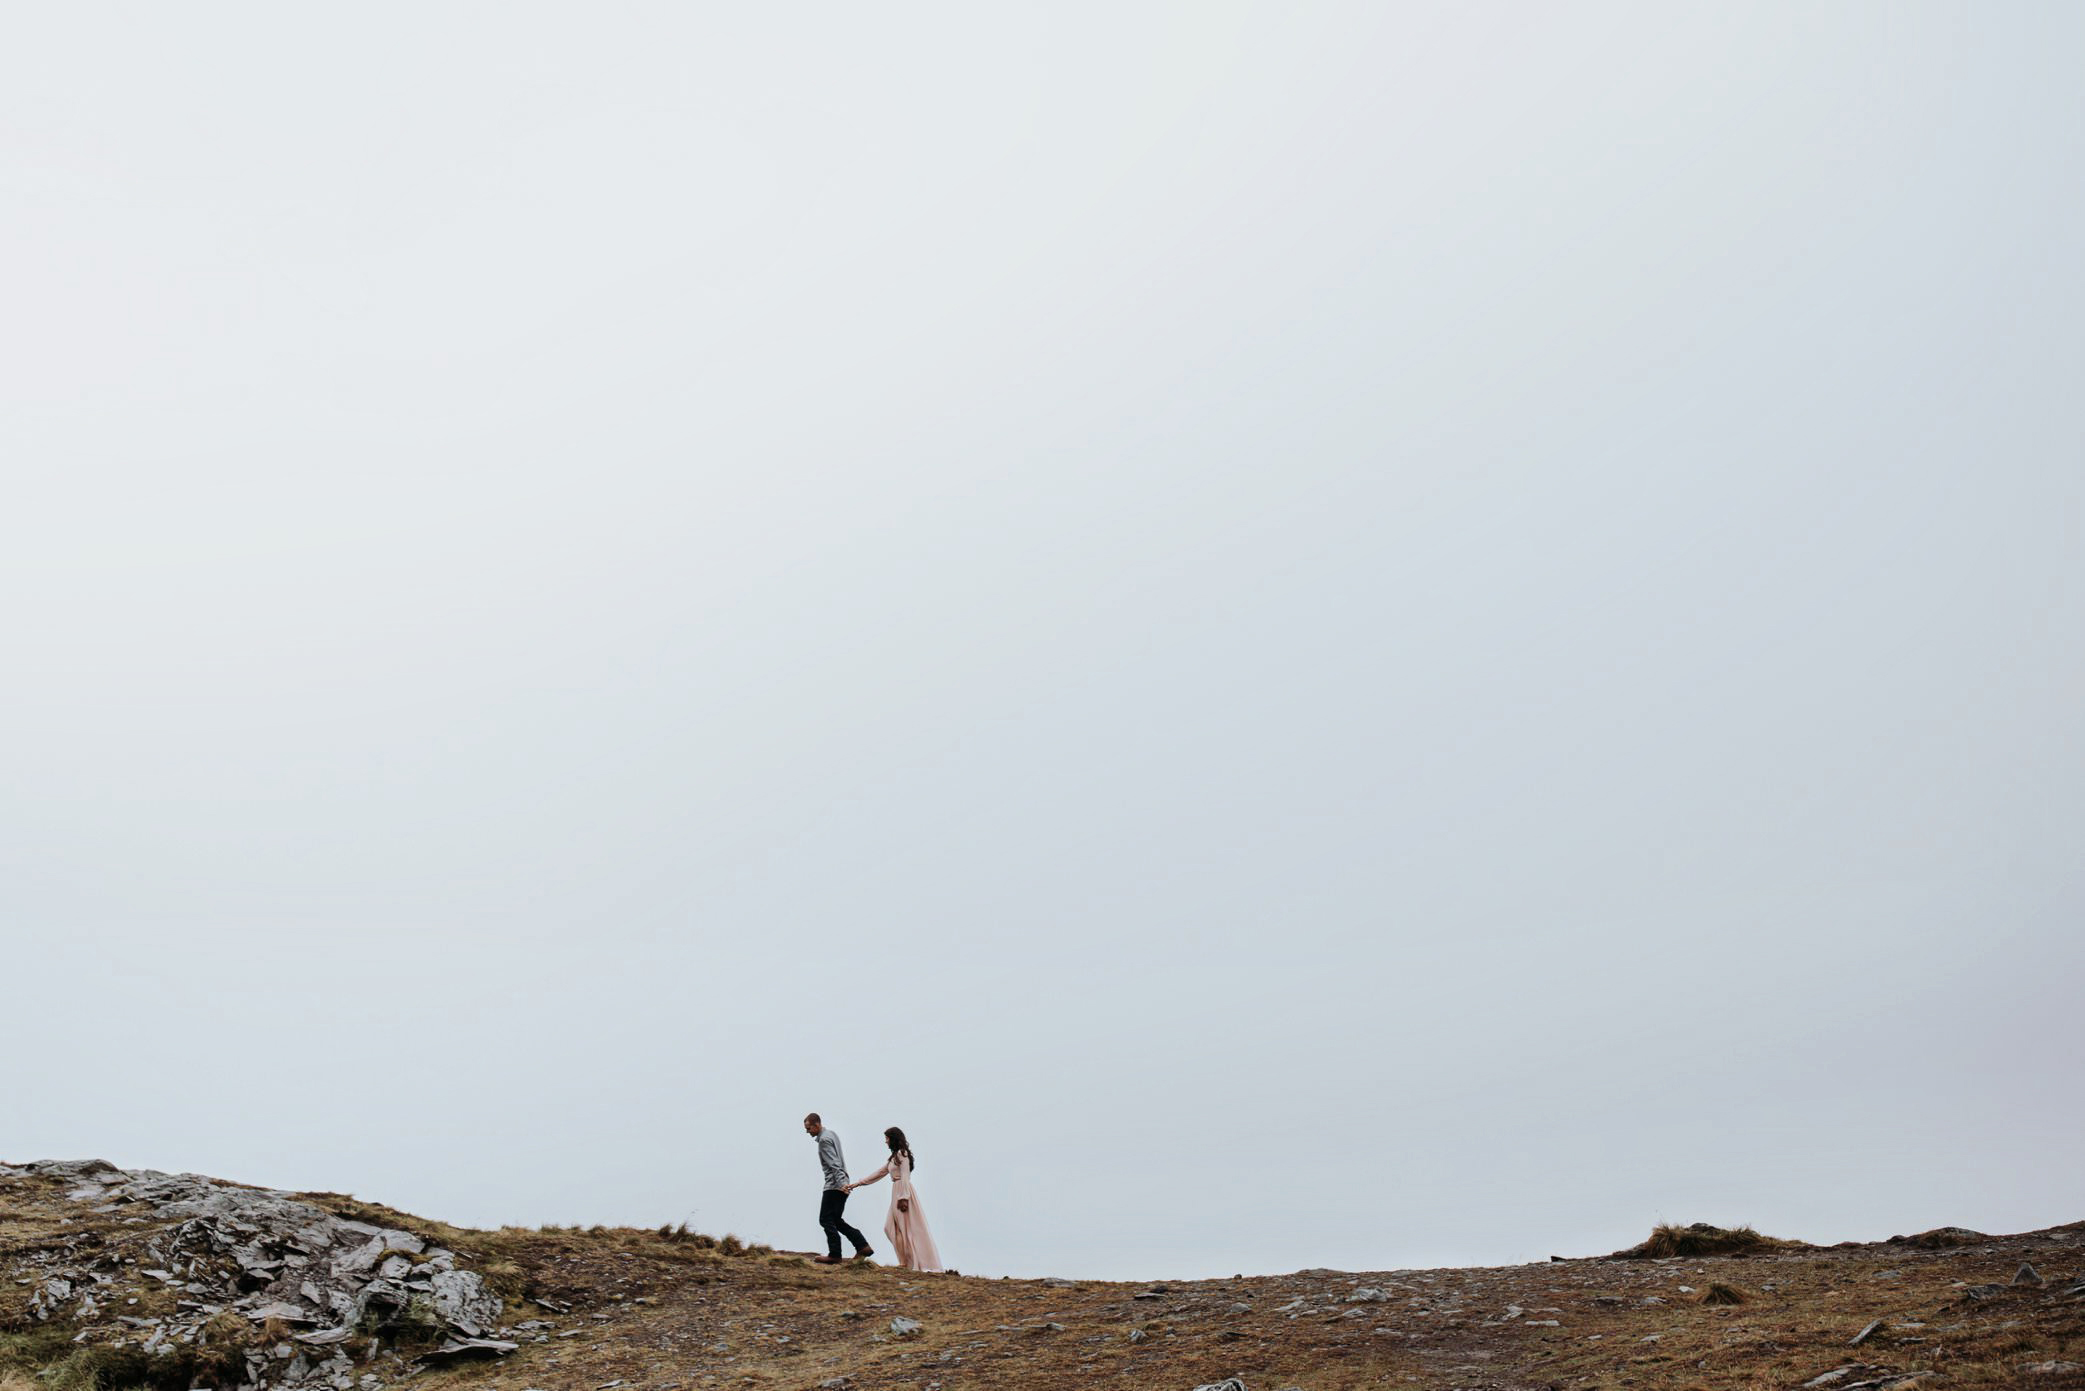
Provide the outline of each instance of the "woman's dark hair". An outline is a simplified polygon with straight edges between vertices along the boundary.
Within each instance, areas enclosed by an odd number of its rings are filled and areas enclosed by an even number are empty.
[[[909,1167],[916,1170],[917,1165],[908,1141],[902,1129],[894,1126],[886,1129],[884,1135],[893,1158],[902,1152],[906,1157]]]

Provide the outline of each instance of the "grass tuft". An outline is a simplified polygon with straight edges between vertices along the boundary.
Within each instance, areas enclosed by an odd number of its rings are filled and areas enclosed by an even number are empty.
[[[1613,1253],[1610,1259],[1657,1259],[1674,1257],[1744,1256],[1800,1244],[1764,1236],[1749,1226],[1726,1229],[1703,1223],[1695,1223],[1684,1227],[1668,1224],[1657,1226],[1648,1239],[1637,1246]]]
[[[1889,1238],[1889,1244],[1909,1246],[1916,1249],[1939,1250],[1977,1244],[1992,1240],[1985,1234],[1961,1227],[1942,1227],[1907,1236],[1900,1235]]]

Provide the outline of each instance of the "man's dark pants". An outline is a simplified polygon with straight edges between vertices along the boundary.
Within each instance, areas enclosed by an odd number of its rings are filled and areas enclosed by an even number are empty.
[[[829,1256],[837,1258],[841,1255],[841,1239],[844,1235],[853,1245],[857,1253],[868,1250],[868,1243],[862,1233],[844,1221],[843,1212],[849,1194],[843,1191],[827,1189],[822,1194],[819,1221],[827,1236]]]

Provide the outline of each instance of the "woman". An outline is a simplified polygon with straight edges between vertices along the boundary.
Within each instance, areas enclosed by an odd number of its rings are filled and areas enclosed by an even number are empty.
[[[912,1152],[902,1128],[892,1127],[883,1132],[890,1151],[889,1161],[874,1173],[848,1184],[846,1191],[872,1184],[888,1175],[893,1182],[893,1200],[884,1228],[901,1266],[922,1272],[940,1273],[943,1267],[931,1236],[911,1178],[915,1166]]]

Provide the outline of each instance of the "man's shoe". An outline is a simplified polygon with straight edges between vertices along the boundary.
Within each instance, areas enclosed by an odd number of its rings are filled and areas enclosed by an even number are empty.
[[[820,1255],[813,1258],[815,1263],[828,1265],[843,1263],[840,1257],[829,1255]]]
[[[865,1247],[854,1253],[852,1259],[856,1261],[865,1261],[873,1257],[875,1253],[873,1249]]]

